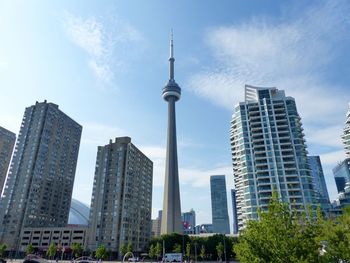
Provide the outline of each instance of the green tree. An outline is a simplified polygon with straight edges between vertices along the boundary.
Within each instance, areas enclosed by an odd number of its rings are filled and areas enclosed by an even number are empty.
[[[26,255],[32,254],[34,251],[33,245],[30,243],[26,248]]]
[[[7,248],[7,245],[5,244],[0,244],[0,257],[4,257],[5,252]]]
[[[320,242],[316,239],[320,236],[321,229],[320,216],[314,218],[310,209],[307,217],[305,213],[301,215],[294,210],[290,210],[289,205],[279,201],[276,193],[274,191],[268,207],[268,212],[259,212],[260,221],[254,220],[249,221],[246,228],[241,235],[233,249],[241,263],[250,262],[272,262],[277,263],[300,262],[319,262],[319,252]]]
[[[181,252],[182,248],[181,250],[181,245],[177,243],[175,243],[172,251],[175,253],[181,253]]]
[[[52,259],[55,255],[56,253],[56,247],[54,243],[51,243],[46,253],[46,257],[47,256]]]
[[[204,260],[206,255],[206,252],[205,247],[206,246],[202,245],[200,251],[200,256],[202,260]]]
[[[338,217],[334,220],[328,220],[323,222],[324,224],[323,231],[319,239],[321,246],[320,252],[323,262],[350,262],[350,207],[344,208],[343,215]]]
[[[222,256],[224,252],[224,246],[220,241],[216,247],[217,254],[219,259],[222,260]]]
[[[128,252],[128,248],[127,244],[123,244],[121,247],[120,251],[121,251],[122,256],[123,256]]]
[[[156,255],[155,250],[155,246],[152,244],[151,243],[149,250],[149,254],[148,252],[149,257],[153,260],[154,259]]]
[[[72,253],[73,253],[75,258],[76,258],[80,257],[83,251],[82,244],[80,243],[74,243],[71,245]]]
[[[107,251],[104,245],[100,245],[97,249],[95,253],[96,258],[101,259],[105,259],[107,256]]]
[[[156,258],[160,258],[162,255],[162,247],[161,243],[158,242],[155,247],[155,255],[158,257]]]
[[[127,246],[127,252],[133,252],[133,245],[130,241]]]
[[[191,245],[192,244],[188,243],[186,245],[186,254],[185,254],[188,259],[188,261],[190,261],[191,249]]]

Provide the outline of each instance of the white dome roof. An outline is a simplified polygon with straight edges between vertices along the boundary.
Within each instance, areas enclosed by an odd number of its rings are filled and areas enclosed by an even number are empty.
[[[90,210],[88,206],[85,204],[75,199],[72,199],[71,201],[71,205],[70,209],[69,216],[68,224],[79,225],[88,225],[89,214]]]

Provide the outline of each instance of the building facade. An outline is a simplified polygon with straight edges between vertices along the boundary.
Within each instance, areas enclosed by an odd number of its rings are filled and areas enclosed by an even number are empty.
[[[245,101],[236,105],[234,111],[231,124],[231,147],[237,204],[238,224],[240,229],[246,225],[247,220],[258,219],[258,209],[266,210],[274,188],[283,202],[289,203],[291,207],[301,212],[306,210],[307,205],[315,206],[316,202],[314,188],[310,169],[307,160],[307,153],[301,120],[296,107],[295,100],[291,97],[286,97],[284,92],[275,88],[262,88],[245,85]]]
[[[158,213],[158,217],[156,219],[152,219],[152,225],[151,234],[151,238],[155,237],[159,237],[161,234],[161,228],[162,214],[162,210],[159,210]]]
[[[316,200],[318,204],[320,204],[321,207],[323,211],[325,211],[329,210],[330,206],[330,201],[328,192],[326,184],[322,166],[321,161],[319,156],[308,156],[308,160],[311,171],[312,179],[313,177],[313,183],[315,187],[316,196]]]
[[[231,189],[231,197],[232,203],[233,219],[233,234],[238,234],[238,220],[237,213],[236,196],[236,191],[235,189]]]
[[[18,249],[21,230],[27,227],[61,227],[66,226],[68,219],[74,180],[81,135],[82,127],[60,110],[57,105],[45,101],[26,108],[17,141],[4,193],[2,215],[3,220],[1,230],[1,242],[6,243],[10,249]]]
[[[213,225],[211,224],[200,224],[202,225],[197,225],[195,228],[195,234],[200,235],[198,234],[203,234],[214,233],[213,230]]]
[[[348,111],[346,115],[346,120],[344,129],[342,137],[342,139],[345,149],[347,155],[350,159],[350,104],[349,102],[349,107]]]
[[[346,158],[344,161],[340,162],[337,166],[332,169],[336,185],[338,192],[344,192],[344,190],[346,183],[350,183],[350,158]]]
[[[16,135],[10,131],[2,127],[0,127],[0,198],[3,191],[3,189],[4,185],[9,166],[16,138]]]
[[[92,194],[89,222],[89,231],[88,248],[94,252],[101,244],[114,253],[120,255],[121,246],[132,243],[134,251],[144,251],[150,239],[151,227],[152,178],[153,178],[153,162],[148,158],[137,148],[131,142],[131,138],[127,137],[118,137],[114,142],[110,141],[107,145],[98,147],[94,180]]]
[[[86,246],[87,234],[87,226],[75,225],[67,225],[66,227],[30,228],[24,228],[21,233],[20,246],[20,251],[24,252],[30,243],[34,248],[39,249],[43,251],[47,251],[48,247],[53,243],[56,247],[60,246],[66,249],[70,249],[73,243],[81,244],[83,248]]]
[[[230,232],[229,221],[227,201],[226,184],[225,175],[214,175],[210,177],[211,198],[212,214],[212,219],[213,231],[214,233],[229,234]]]
[[[196,219],[196,215],[194,210],[192,209],[188,212],[186,212],[182,213],[182,217],[183,227],[184,234],[195,234]]]

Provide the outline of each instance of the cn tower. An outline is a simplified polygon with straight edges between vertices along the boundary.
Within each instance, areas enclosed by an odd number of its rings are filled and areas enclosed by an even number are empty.
[[[161,234],[183,233],[183,229],[181,219],[181,212],[180,197],[179,184],[178,165],[177,150],[176,127],[175,102],[179,100],[181,96],[181,89],[174,79],[174,65],[173,36],[171,33],[170,46],[169,71],[169,81],[163,89],[162,94],[163,99],[168,102],[168,115],[167,138],[166,164],[165,171],[164,197],[163,202],[163,207],[161,227]]]

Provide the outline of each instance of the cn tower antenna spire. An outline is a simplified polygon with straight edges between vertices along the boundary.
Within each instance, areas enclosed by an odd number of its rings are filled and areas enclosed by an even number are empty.
[[[170,67],[169,70],[169,75],[170,73],[169,79],[172,81],[174,81],[174,60],[175,62],[174,55],[173,38],[173,29],[171,29],[170,42],[170,53],[169,64],[170,62],[169,67]]]
[[[173,46],[173,29],[171,29],[170,42],[170,58],[173,58],[174,57]]]

